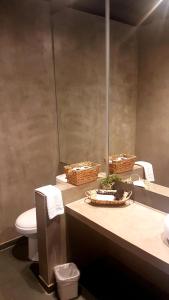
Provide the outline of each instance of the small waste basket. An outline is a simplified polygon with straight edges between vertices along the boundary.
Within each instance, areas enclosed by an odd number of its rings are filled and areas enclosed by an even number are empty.
[[[74,263],[65,263],[67,264],[58,265],[54,267],[54,271],[57,284],[57,288],[59,296],[61,300],[66,300],[74,298],[78,296],[78,282],[80,275],[80,273],[77,267]]]

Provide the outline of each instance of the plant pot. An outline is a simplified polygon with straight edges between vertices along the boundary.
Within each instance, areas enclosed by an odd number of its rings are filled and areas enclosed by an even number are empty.
[[[120,181],[116,181],[112,183],[112,189],[117,190],[123,188],[124,188],[124,183]]]
[[[107,185],[101,184],[100,187],[101,185],[101,189],[107,190],[111,190],[112,188],[112,184],[105,184]]]

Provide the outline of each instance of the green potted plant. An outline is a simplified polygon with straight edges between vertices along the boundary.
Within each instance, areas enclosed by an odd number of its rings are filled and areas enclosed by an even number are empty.
[[[113,185],[116,184],[120,184],[118,183],[122,182],[122,180],[120,176],[113,174],[112,175],[108,175],[108,176],[102,179],[101,178],[100,184],[102,189],[113,189]]]

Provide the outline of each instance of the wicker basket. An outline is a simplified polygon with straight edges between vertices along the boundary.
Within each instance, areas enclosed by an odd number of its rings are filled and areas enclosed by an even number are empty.
[[[122,154],[118,155],[113,155],[109,157],[109,170],[110,174],[115,173],[117,173],[116,174],[125,172],[130,171],[132,170],[136,159],[136,156],[132,155]],[[125,158],[120,160],[115,160],[119,157]]]
[[[77,186],[80,185],[97,180],[99,171],[100,171],[100,164],[88,161],[84,161],[86,162],[82,162],[70,165],[64,167],[64,169],[68,183],[72,184]],[[83,167],[83,168],[87,167],[85,168],[87,169],[79,169]]]

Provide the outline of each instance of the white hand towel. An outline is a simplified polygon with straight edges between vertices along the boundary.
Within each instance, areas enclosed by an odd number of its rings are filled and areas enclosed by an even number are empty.
[[[153,167],[151,163],[143,161],[136,161],[135,164],[142,166],[144,169],[145,174],[145,178],[149,181],[155,181],[153,169]]]
[[[50,185],[46,185],[48,186],[43,186],[39,188],[36,189],[36,191],[38,191],[45,195],[47,199],[47,207],[49,219],[52,219],[58,215],[64,214],[64,209],[62,197],[61,191],[57,187]]]
[[[145,188],[145,185],[143,180],[141,179],[133,181],[133,183],[136,187],[137,186]]]

